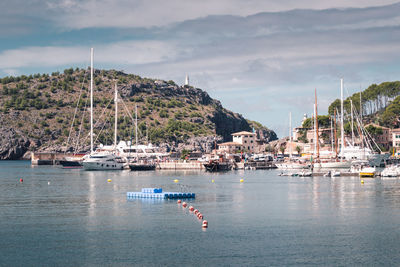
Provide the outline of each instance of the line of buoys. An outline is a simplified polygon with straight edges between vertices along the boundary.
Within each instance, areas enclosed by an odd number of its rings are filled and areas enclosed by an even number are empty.
[[[21,177],[19,180],[20,183],[23,183],[23,179]]]
[[[194,209],[194,207],[193,206],[189,206],[189,211],[192,212],[194,211],[194,213],[197,217],[199,220],[203,220],[204,216],[203,215],[198,209]],[[205,219],[202,223],[202,228],[208,228],[208,223]],[[182,205],[185,209],[187,205],[187,203],[186,202],[182,202]],[[181,203],[179,199],[177,203]]]

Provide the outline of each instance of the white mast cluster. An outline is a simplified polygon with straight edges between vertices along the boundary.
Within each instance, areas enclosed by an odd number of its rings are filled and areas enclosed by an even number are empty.
[[[92,154],[94,150],[93,147],[93,61],[94,55],[93,48],[91,48],[91,73],[90,92],[90,130],[91,150],[91,152]]]

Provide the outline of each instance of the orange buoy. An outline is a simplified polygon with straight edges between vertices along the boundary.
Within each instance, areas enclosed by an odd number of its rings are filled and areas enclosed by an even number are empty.
[[[200,212],[196,209],[195,208],[194,212],[196,215]]]
[[[23,183],[23,179],[21,178],[19,179],[20,183]]]
[[[180,204],[182,202],[179,198],[179,200],[177,200],[177,203]]]
[[[200,213],[199,212],[198,217],[199,219],[203,219],[203,215]]]
[[[202,228],[208,228],[208,221],[206,220],[204,220],[202,224]]]
[[[194,207],[192,206],[190,206],[189,209],[189,211],[194,211]]]
[[[182,205],[185,209],[187,207],[187,203],[185,202],[183,202]]]

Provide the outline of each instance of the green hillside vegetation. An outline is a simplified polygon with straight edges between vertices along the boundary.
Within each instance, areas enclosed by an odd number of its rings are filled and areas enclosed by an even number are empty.
[[[385,82],[378,85],[374,84],[371,85],[361,93],[361,103],[363,115],[372,122],[378,123],[384,126],[393,128],[399,126],[395,112],[399,103],[398,97],[400,94],[400,81],[396,81],[394,82]],[[344,108],[347,114],[349,114],[351,109],[351,100],[353,104],[353,109],[359,113],[360,109],[360,93],[356,93],[344,100]],[[333,116],[335,108],[340,114],[340,100],[336,99],[328,108],[328,113]]]
[[[378,85],[374,84],[371,85],[361,93],[361,99],[363,110],[363,114],[366,115],[372,114],[382,110],[386,108],[396,97],[400,95],[400,84],[399,80],[394,82],[385,82]],[[344,109],[349,113],[351,108],[350,99],[353,103],[353,107],[359,109],[360,105],[360,93],[355,93],[349,97],[344,100]],[[332,116],[335,108],[340,112],[340,99],[337,99],[330,105],[328,111]]]
[[[225,112],[218,101],[211,99],[205,91],[191,87],[179,87],[172,81],[162,81],[144,78],[135,75],[113,70],[96,70],[94,74],[94,110],[95,132],[98,143],[109,144],[113,141],[114,109],[114,87],[117,82],[120,97],[123,101],[119,104],[118,125],[118,140],[128,140],[135,137],[134,124],[133,120],[136,106],[138,111],[138,118],[139,140],[143,141],[147,140],[153,143],[184,141],[193,136],[208,136],[216,134],[216,122],[211,121],[216,110]],[[90,119],[89,112],[90,98],[89,86],[90,74],[89,70],[69,68],[62,73],[55,72],[50,75],[46,74],[24,75],[17,77],[5,77],[0,80],[0,108],[2,124],[8,127],[17,129],[21,134],[41,143],[64,145],[68,142],[70,146],[87,146],[89,141]]]
[[[318,126],[321,128],[330,128],[330,116],[328,115],[318,115]],[[310,130],[313,126],[313,123],[312,118],[308,118],[303,122],[302,127],[305,128],[310,128]]]

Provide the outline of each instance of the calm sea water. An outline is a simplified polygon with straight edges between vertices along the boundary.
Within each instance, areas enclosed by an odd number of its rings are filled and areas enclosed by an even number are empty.
[[[64,169],[53,166],[31,167],[30,162],[20,161],[1,161],[0,169],[0,265],[5,266],[193,266],[224,266],[341,265],[400,265],[400,179],[366,179],[362,185],[359,178],[323,178],[279,177],[277,171],[237,171],[220,174],[185,171],[166,171],[146,172],[112,171],[105,172]],[[181,190],[195,192],[197,198],[190,203],[204,214],[209,223],[209,228],[204,231],[201,227],[201,221],[174,201],[160,200],[127,200],[126,191],[140,191],[142,187],[161,187],[166,191]],[[23,184],[18,183],[20,178],[24,179]],[[173,179],[179,179],[179,183],[174,183]]]

